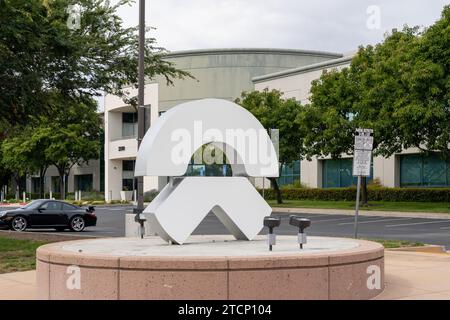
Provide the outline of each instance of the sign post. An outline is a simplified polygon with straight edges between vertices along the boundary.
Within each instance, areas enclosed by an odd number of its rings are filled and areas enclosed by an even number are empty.
[[[353,176],[357,176],[357,190],[355,210],[354,231],[354,237],[357,238],[358,236],[358,224],[359,208],[360,200],[361,178],[363,176],[365,177],[370,176],[371,159],[373,146],[373,135],[372,137],[373,129],[364,129],[358,128],[356,131],[354,146],[353,171]]]

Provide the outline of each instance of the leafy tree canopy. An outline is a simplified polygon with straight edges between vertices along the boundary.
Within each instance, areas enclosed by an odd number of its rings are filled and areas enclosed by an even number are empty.
[[[278,141],[280,169],[282,164],[288,163],[302,158],[304,153],[303,144],[304,131],[302,125],[294,120],[298,117],[302,110],[302,106],[293,99],[283,99],[281,91],[275,90],[270,90],[266,89],[262,91],[243,92],[240,99],[236,99],[236,102],[252,113],[261,123],[266,130],[275,129],[279,130],[277,142]],[[282,204],[282,198],[276,178],[269,178],[273,186],[277,193],[277,202]]]
[[[416,147],[424,151],[447,151],[450,134],[450,82],[449,78],[450,50],[450,7],[446,6],[442,13],[441,19],[432,26],[422,31],[417,28],[406,27],[401,31],[394,30],[383,42],[375,46],[361,47],[348,68],[326,72],[317,80],[313,82],[311,90],[311,102],[296,119],[305,129],[305,149],[308,157],[316,155],[338,157],[342,154],[353,154],[353,138],[356,127],[374,128],[374,154],[388,156],[407,148]]]
[[[83,95],[95,96],[102,91],[120,96],[129,103],[136,104],[136,100],[128,96],[123,86],[137,86],[138,46],[137,27],[125,28],[122,20],[116,13],[117,8],[130,4],[133,0],[120,0],[114,5],[108,6],[109,1],[95,0],[0,0],[0,21],[9,21],[0,27],[0,92],[0,126],[6,127],[26,123],[29,115],[50,115],[48,96],[57,91],[62,95],[73,99]],[[170,84],[173,78],[188,76],[186,72],[176,69],[172,63],[164,60],[165,49],[156,46],[154,38],[147,38],[145,46],[145,74],[149,79],[162,74]],[[81,8],[79,21],[70,14],[73,4]]]

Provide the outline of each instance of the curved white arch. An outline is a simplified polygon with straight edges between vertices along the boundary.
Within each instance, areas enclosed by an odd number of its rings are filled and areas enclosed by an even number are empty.
[[[224,151],[233,168],[239,169],[237,174],[255,177],[278,177],[278,159],[273,145],[266,131],[261,124],[250,112],[236,104],[226,100],[218,99],[203,99],[179,104],[163,114],[147,132],[140,146],[136,159],[135,176],[180,176],[185,174],[190,160],[195,151],[203,145],[209,143],[213,143],[217,146],[226,146]]]

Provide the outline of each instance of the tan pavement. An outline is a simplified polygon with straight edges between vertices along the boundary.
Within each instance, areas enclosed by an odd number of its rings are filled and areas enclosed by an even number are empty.
[[[0,274],[0,300],[28,300],[35,299],[36,295],[36,273],[35,270],[20,272]]]
[[[385,291],[376,298],[385,300],[408,299],[428,300],[433,299],[450,300],[450,253],[423,253],[411,252],[385,251],[385,252],[385,277],[386,287]],[[34,299],[36,294],[35,271],[30,271],[4,274],[0,274],[0,300]]]
[[[414,300],[450,300],[450,254],[446,253],[423,253],[390,251],[385,251],[385,277],[386,287],[383,293],[381,293],[376,299],[393,300],[399,299]]]

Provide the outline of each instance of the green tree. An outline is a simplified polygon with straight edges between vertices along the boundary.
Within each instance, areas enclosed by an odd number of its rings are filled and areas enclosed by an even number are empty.
[[[120,96],[132,104],[136,104],[136,99],[128,95],[123,86],[137,86],[138,68],[138,46],[137,27],[125,28],[122,20],[116,13],[118,8],[135,2],[131,0],[120,0],[114,5],[108,6],[109,1],[97,0],[0,0],[0,21],[5,22],[0,29],[0,109],[0,133],[7,127],[27,123],[29,115],[38,115],[51,116],[51,108],[47,101],[55,89],[68,98],[76,98],[82,95],[98,96],[102,91]],[[154,38],[147,38],[145,46],[145,75],[151,79],[158,75],[164,75],[170,85],[173,79],[189,76],[187,72],[178,70],[172,63],[164,60],[165,49],[158,47]],[[79,19],[70,12],[73,5],[81,7]]]
[[[298,122],[293,121],[302,109],[301,105],[297,103],[294,99],[283,99],[281,91],[275,90],[270,90],[266,89],[261,92],[257,91],[247,92],[243,92],[240,99],[236,99],[236,102],[252,113],[261,123],[266,130],[273,129],[279,129],[279,172],[283,165],[302,158],[304,153],[303,146],[303,133],[302,128]],[[277,194],[277,203],[282,203],[282,198],[278,183],[276,178],[268,178]]]
[[[42,199],[44,196],[44,180],[45,174],[50,164],[48,159],[45,154],[45,148],[48,143],[45,137],[35,135],[33,126],[30,126],[18,129],[12,137],[5,139],[2,143],[2,165],[14,173],[14,177],[18,186],[20,177],[37,172],[39,177],[39,194]]]
[[[450,134],[449,78],[450,38],[450,7],[446,6],[443,11],[441,19],[432,26],[422,31],[417,28],[406,27],[401,31],[394,30],[383,42],[375,46],[361,47],[348,68],[326,72],[317,80],[312,83],[311,94],[311,102],[297,118],[297,122],[305,128],[305,149],[307,157],[318,156],[329,156],[336,158],[344,154],[352,155],[355,129],[359,127],[374,129],[374,155],[390,156],[407,148],[415,147],[425,152],[437,152],[443,155],[448,155],[448,146]],[[367,190],[365,178],[363,181],[362,203],[367,204]]]
[[[47,141],[44,149],[45,157],[49,162],[57,168],[60,180],[60,191],[61,199],[65,199],[65,183],[72,167],[76,164],[80,165],[89,161],[89,160],[98,158],[100,150],[101,119],[96,110],[98,104],[92,99],[87,97],[82,100],[68,100],[58,95],[54,95],[52,101],[55,111],[51,118],[42,116],[37,119],[37,126],[33,129],[32,136]],[[64,108],[59,107],[60,104],[65,104]]]

